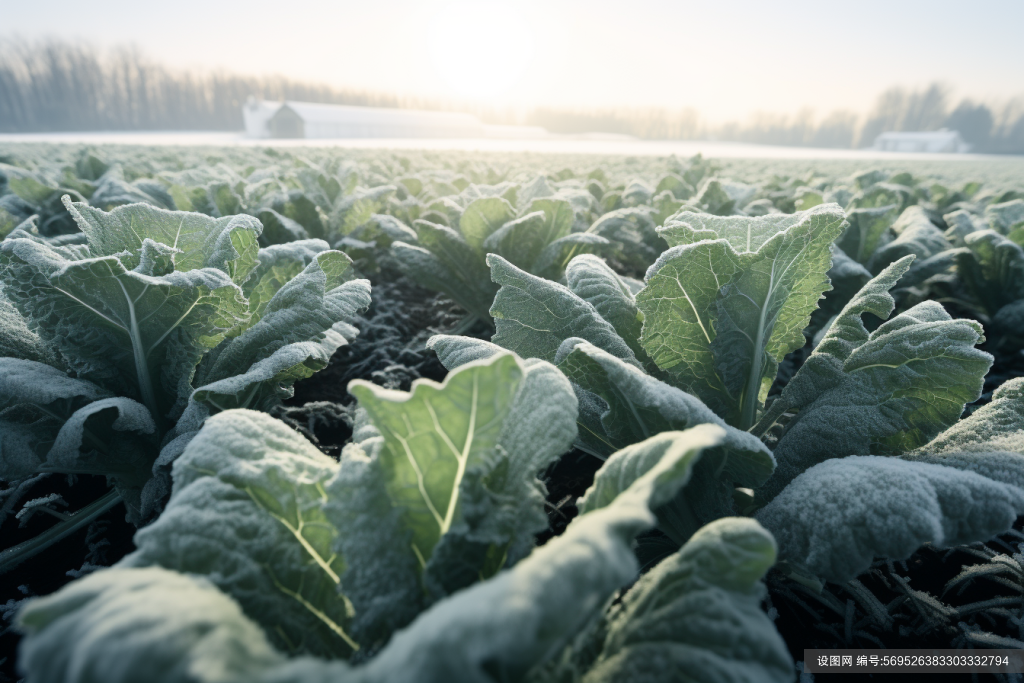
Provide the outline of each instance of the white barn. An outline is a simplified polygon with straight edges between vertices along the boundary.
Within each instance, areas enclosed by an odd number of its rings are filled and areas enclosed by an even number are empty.
[[[456,113],[297,102],[267,102],[251,99],[242,107],[247,137],[258,138],[477,138],[486,136],[485,127],[474,115]]]
[[[971,146],[963,141],[958,131],[945,129],[936,131],[918,132],[885,132],[877,137],[872,148],[877,150],[901,152],[950,153],[965,153],[970,151]]]

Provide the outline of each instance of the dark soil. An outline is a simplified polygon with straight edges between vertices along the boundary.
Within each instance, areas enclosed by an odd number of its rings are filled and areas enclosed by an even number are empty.
[[[15,670],[16,650],[20,638],[11,628],[18,603],[28,597],[47,595],[95,567],[109,566],[134,549],[133,539],[135,527],[126,521],[123,508],[119,504],[85,528],[81,529],[0,577],[0,612],[4,620],[0,623],[0,683],[18,680]],[[97,476],[79,476],[76,481],[70,477],[53,475],[37,483],[26,500],[57,493],[67,502],[67,510],[77,510],[99,498],[109,490],[105,478]],[[56,520],[46,513],[36,513],[24,526],[11,515],[0,527],[0,537],[5,548],[27,541],[44,531]]]

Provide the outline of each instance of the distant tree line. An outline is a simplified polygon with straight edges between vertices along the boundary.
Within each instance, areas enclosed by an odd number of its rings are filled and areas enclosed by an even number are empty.
[[[1024,154],[1024,99],[1018,98],[997,106],[964,99],[952,107],[948,89],[936,83],[918,91],[897,86],[882,93],[867,117],[839,110],[818,121],[811,110],[802,110],[794,115],[757,114],[744,123],[704,124],[694,109],[637,108],[576,111],[540,107],[527,112],[405,98],[384,94],[348,90],[276,76],[254,77],[221,72],[199,73],[172,70],[148,60],[136,47],[101,51],[90,45],[60,41],[26,42],[0,39],[0,132],[211,130],[235,131],[243,128],[241,106],[250,96],[271,101],[289,100],[373,106],[463,110],[479,115],[484,122],[539,125],[557,133],[620,133],[647,139],[713,139],[791,146],[853,148],[869,146],[881,132],[954,129],[979,152]]]
[[[887,131],[928,131],[946,128],[958,131],[975,152],[1024,154],[1024,98],[1017,98],[997,107],[965,99],[951,107],[948,89],[940,84],[933,84],[920,90],[895,87],[888,89],[879,96],[872,110],[865,117],[846,111],[834,112],[817,121],[812,110],[804,109],[794,115],[758,114],[743,123],[731,122],[715,126],[702,124],[694,110],[630,109],[578,113],[539,108],[528,115],[528,122],[561,133],[596,131],[626,134],[649,139],[712,139],[789,146],[837,148],[858,148],[870,146],[878,135]]]
[[[104,53],[89,45],[52,41],[32,44],[18,41],[0,41],[0,132],[206,130],[242,130],[242,105],[250,96],[271,100],[291,100],[394,107],[399,105],[397,97],[345,90],[301,82],[279,76],[251,77],[225,73],[198,74],[171,70],[147,60],[137,48],[120,48]]]

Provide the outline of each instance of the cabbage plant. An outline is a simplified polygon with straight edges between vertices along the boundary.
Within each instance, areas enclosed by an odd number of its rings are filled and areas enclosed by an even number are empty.
[[[874,556],[904,559],[925,542],[941,547],[983,540],[1007,530],[1024,510],[1024,426],[1019,379],[1003,385],[990,405],[960,421],[965,406],[978,398],[993,357],[975,348],[984,338],[978,322],[951,318],[937,302],[923,302],[888,320],[896,305],[888,290],[909,270],[915,255],[900,257],[867,283],[835,317],[810,356],[774,402],[764,401],[782,356],[804,344],[803,329],[821,294],[828,289],[829,244],[844,228],[843,212],[835,205],[822,205],[800,214],[757,217],[721,217],[682,213],[660,231],[673,246],[649,269],[644,288],[634,295],[626,284],[595,257],[580,256],[567,268],[567,286],[534,277],[495,257],[490,257],[493,277],[501,286],[492,309],[498,327],[491,343],[457,337],[436,337],[432,344],[448,368],[507,349],[555,363],[572,382],[580,404],[578,446],[599,457],[664,430],[710,422],[724,425],[726,435],[701,472],[670,505],[658,510],[659,528],[678,545],[715,518],[741,511],[754,515],[778,537],[781,558],[794,573],[846,582],[868,567]],[[861,318],[867,312],[886,322],[869,332]]]
[[[490,322],[489,311],[497,287],[490,280],[485,258],[488,253],[496,253],[532,273],[555,279],[560,277],[568,261],[576,254],[591,252],[610,243],[606,238],[589,232],[573,233],[574,210],[569,201],[550,197],[533,199],[518,217],[511,203],[502,196],[475,198],[458,216],[457,229],[424,220],[414,221],[418,239],[416,244],[399,241],[392,245],[392,253],[409,276],[424,287],[445,293],[466,310],[472,318]]]
[[[210,414],[232,408],[268,409],[291,395],[293,383],[325,367],[333,353],[358,333],[349,321],[370,304],[370,283],[358,278],[348,257],[316,239],[259,249],[260,222],[249,216],[208,217],[200,214],[162,210],[145,204],[126,205],[107,212],[65,198],[65,204],[84,235],[80,243],[60,245],[22,230],[0,243],[0,323],[0,476],[8,485],[9,497],[44,473],[107,475],[114,489],[30,542],[2,552],[0,568],[6,569],[88,522],[120,501],[126,505],[129,520],[138,524],[154,515],[168,488],[168,468]]]
[[[441,384],[418,379],[410,392],[391,391],[357,380],[350,385],[361,412],[354,439],[336,463],[278,420],[251,411],[233,410],[211,417],[173,466],[174,490],[163,516],[136,535],[138,550],[117,565],[75,582],[51,596],[30,601],[19,614],[19,627],[26,633],[20,663],[28,681],[277,681],[611,681],[641,669],[666,682],[687,671],[708,680],[788,681],[794,673],[788,651],[760,606],[766,590],[760,580],[775,558],[774,540],[755,520],[728,517],[698,531],[677,553],[643,577],[621,601],[616,592],[636,579],[638,565],[631,547],[635,535],[653,526],[655,509],[674,497],[706,450],[722,438],[722,429],[712,425],[658,435],[612,455],[580,503],[580,514],[562,535],[535,549],[533,534],[547,525],[538,473],[568,448],[575,437],[576,400],[568,381],[549,363],[504,353],[463,365]]]

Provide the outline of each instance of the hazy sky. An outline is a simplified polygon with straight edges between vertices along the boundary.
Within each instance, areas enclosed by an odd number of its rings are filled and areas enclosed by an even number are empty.
[[[1,0],[4,20],[0,36],[84,38],[98,45],[135,43],[153,58],[179,67],[222,68],[254,74],[274,72],[297,78],[395,94],[473,100],[500,105],[573,107],[641,106],[694,107],[710,120],[743,118],[756,111],[791,112],[809,106],[821,115],[835,109],[868,110],[879,92],[892,85],[919,87],[937,79],[951,86],[955,95],[998,101],[1024,93],[1024,0],[927,1],[887,0],[828,1],[689,0],[560,0],[505,2],[498,0],[309,0],[230,2],[196,0],[150,3],[137,0],[49,0],[45,2]]]

